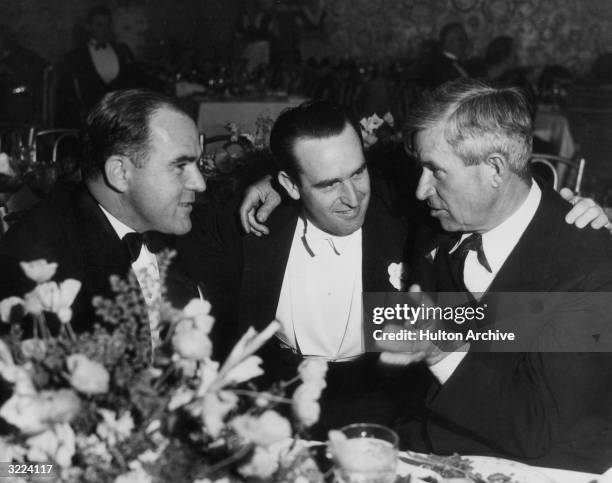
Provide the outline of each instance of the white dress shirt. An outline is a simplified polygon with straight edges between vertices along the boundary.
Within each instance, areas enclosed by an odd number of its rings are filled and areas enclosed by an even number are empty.
[[[486,292],[535,215],[541,199],[542,194],[538,184],[533,181],[527,197],[518,209],[506,220],[489,231],[482,234],[482,243],[484,253],[492,271],[490,272],[477,261],[477,253],[472,249],[468,254],[465,261],[463,276],[466,287],[478,300]],[[442,384],[449,378],[468,352],[465,351],[457,351],[429,367]],[[472,233],[465,233],[456,245],[448,253],[453,253],[464,239]]]
[[[148,250],[144,243],[141,248],[139,256],[131,265],[143,294],[143,297],[147,306],[152,337],[154,341],[158,339],[159,332],[157,326],[160,320],[160,316],[157,305],[161,296],[160,274],[156,256]],[[107,218],[121,240],[126,234],[136,232],[111,214],[100,205],[101,210]]]
[[[88,48],[92,61],[97,72],[106,84],[110,84],[119,74],[120,69],[119,60],[117,55],[110,43],[107,43],[105,47],[96,47],[96,42],[91,39],[88,43]]]
[[[277,336],[282,344],[305,356],[317,356],[332,360],[347,360],[364,353],[362,325],[362,229],[344,237],[332,236],[299,217],[294,234],[277,307],[276,318],[282,325]]]

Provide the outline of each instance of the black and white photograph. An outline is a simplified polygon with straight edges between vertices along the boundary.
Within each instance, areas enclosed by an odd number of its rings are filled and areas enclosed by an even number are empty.
[[[0,0],[0,479],[9,483],[32,481],[62,483],[612,483],[612,0]]]

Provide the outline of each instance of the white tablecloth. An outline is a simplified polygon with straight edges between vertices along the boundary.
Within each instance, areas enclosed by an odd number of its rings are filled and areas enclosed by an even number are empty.
[[[306,99],[299,97],[290,97],[284,98],[253,99],[204,100],[199,103],[197,123],[199,131],[209,136],[229,133],[225,127],[228,122],[235,122],[242,131],[253,132],[257,118],[262,115],[275,120],[284,108],[297,106]]]
[[[557,155],[567,158],[572,158],[576,151],[576,146],[571,133],[568,120],[559,109],[558,107],[545,105],[539,105],[534,123],[534,134],[543,140],[552,143],[556,151]]]
[[[551,468],[530,466],[508,460],[476,456],[466,456],[466,458],[472,458],[474,472],[482,475],[485,480],[489,472],[500,472],[509,475],[513,475],[516,480],[522,483],[527,482],[541,483],[546,477],[556,483],[589,483],[597,480],[602,476],[596,474]],[[411,474],[412,477],[417,479],[433,475],[430,471],[413,465],[402,460],[402,455],[410,458],[419,453],[413,453],[409,453],[400,453],[400,458],[398,466],[398,474],[404,476]],[[492,466],[486,463],[489,461],[498,463]],[[485,468],[490,471],[480,473]]]

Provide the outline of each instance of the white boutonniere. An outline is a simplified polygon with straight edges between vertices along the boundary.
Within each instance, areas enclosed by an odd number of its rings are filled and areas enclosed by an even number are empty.
[[[399,291],[405,291],[406,289],[407,274],[405,268],[403,261],[398,263],[391,263],[388,267],[389,281],[394,288]]]

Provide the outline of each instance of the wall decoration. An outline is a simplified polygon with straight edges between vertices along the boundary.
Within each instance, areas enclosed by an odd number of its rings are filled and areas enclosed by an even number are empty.
[[[474,9],[478,3],[478,0],[452,0],[453,5],[455,9],[461,12],[468,12]]]
[[[519,49],[518,55],[525,64],[537,68],[560,63],[581,73],[586,73],[596,56],[603,51],[612,50],[612,0],[606,0],[468,0],[386,0],[383,8],[370,18],[368,29],[387,31],[392,35],[371,37],[372,41],[381,43],[368,45],[354,38],[363,35],[363,0],[358,9],[354,0],[325,0],[337,28],[344,33],[332,35],[330,52],[344,52],[349,48],[357,58],[371,61],[373,57],[386,58],[392,57],[405,58],[413,52],[407,45],[411,37],[414,45],[425,38],[436,39],[442,26],[449,21],[460,21],[464,23],[472,44],[472,55],[482,55],[489,41],[499,35],[512,35]],[[380,5],[376,0],[368,3]],[[335,43],[341,38],[342,44]]]

